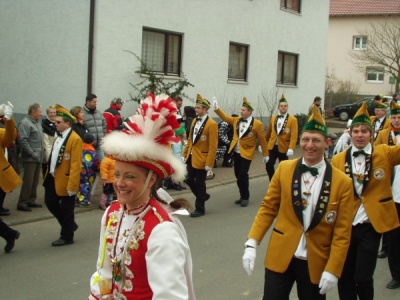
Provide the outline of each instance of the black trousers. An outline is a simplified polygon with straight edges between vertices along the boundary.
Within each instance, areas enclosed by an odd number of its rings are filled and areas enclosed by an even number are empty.
[[[54,177],[50,173],[47,177],[45,184],[45,203],[48,209],[54,216],[57,220],[61,226],[60,238],[66,241],[72,241],[74,236],[74,229],[75,225],[74,216],[75,200],[75,196],[59,196],[56,194]]]
[[[352,227],[352,233],[350,245],[342,273],[342,275],[338,283],[339,298],[342,300],[354,300],[358,299],[363,300],[372,300],[374,297],[373,277],[376,266],[381,234],[376,232],[370,223],[363,223]]]
[[[388,262],[392,278],[395,279],[400,280],[400,227],[397,228],[393,230],[392,230],[387,233],[388,239]],[[399,219],[400,219],[400,203],[395,203]]]
[[[197,169],[192,167],[192,155],[190,155],[187,161],[187,169],[188,173],[186,182],[195,196],[196,197],[195,204],[195,210],[200,212],[205,213],[205,202],[207,198],[206,193],[206,181],[207,173],[205,169]]]
[[[12,238],[15,237],[16,231],[12,229],[5,223],[0,218],[0,236],[6,240],[7,241]]]
[[[283,273],[279,273],[266,269],[265,274],[264,293],[263,300],[289,300],[289,295],[295,281],[296,282],[297,288],[297,295],[300,300],[325,300],[327,296],[319,294],[320,289],[317,284],[313,284],[310,279],[307,261],[293,258],[289,265],[287,270]]]
[[[240,198],[243,200],[249,200],[250,195],[249,190],[249,177],[248,172],[252,161],[241,157],[239,153],[234,152],[233,154],[234,164],[234,173],[236,178],[238,189],[239,187]]]
[[[270,182],[275,172],[275,170],[274,166],[275,164],[277,159],[279,159],[279,162],[286,160],[288,160],[286,153],[280,153],[278,150],[278,145],[275,145],[272,150],[269,150],[269,160],[266,164],[266,170],[269,177]]]
[[[0,209],[3,209],[3,205],[5,200],[6,194],[6,192],[0,188]]]

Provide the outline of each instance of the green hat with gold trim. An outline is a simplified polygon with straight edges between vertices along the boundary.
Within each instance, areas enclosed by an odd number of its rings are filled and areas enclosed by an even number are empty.
[[[328,137],[328,131],[319,109],[316,105],[313,105],[312,112],[312,113],[309,119],[302,129],[303,132],[307,131],[308,132],[315,132],[320,133],[327,137]]]
[[[361,106],[358,110],[353,119],[351,123],[351,126],[353,126],[357,124],[362,124],[370,126],[372,126],[372,124],[367,108],[367,106],[366,102],[363,102]]]
[[[66,109],[62,106],[58,104],[55,105],[56,111],[56,115],[59,116],[60,116],[69,120],[73,123],[76,123],[77,121],[75,117]]]
[[[380,108],[385,109],[387,108],[387,104],[383,103],[382,101],[374,100],[375,108]]]
[[[279,101],[279,104],[283,102],[287,103],[287,101],[284,95],[283,93]]]
[[[196,100],[196,104],[202,105],[203,106],[207,108],[210,108],[210,102],[202,97],[200,94],[197,94]]]
[[[255,110],[254,109],[250,102],[248,101],[246,97],[243,97],[243,102],[242,106],[245,107],[251,111]]]
[[[400,105],[397,104],[395,100],[393,100],[392,102],[391,100],[390,109],[390,114],[393,115],[400,114]]]

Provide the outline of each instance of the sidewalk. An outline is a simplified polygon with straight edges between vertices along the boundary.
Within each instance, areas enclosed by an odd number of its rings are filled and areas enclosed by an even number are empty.
[[[43,204],[43,208],[32,208],[32,212],[24,212],[16,210],[16,208],[20,192],[20,187],[12,192],[7,194],[5,200],[4,207],[9,208],[11,215],[1,217],[4,222],[10,226],[43,220],[53,218],[44,203],[44,189],[42,185],[42,180],[40,180],[37,190],[38,195],[37,200],[38,203]],[[217,186],[236,182],[234,174],[233,168],[226,168],[221,167],[222,159],[218,163],[218,167],[213,169],[215,175],[214,179],[205,181],[208,189]],[[262,162],[262,156],[257,150],[251,165],[249,173],[250,180],[262,176],[267,176],[264,164]],[[92,202],[93,206],[90,208],[76,208],[74,213],[80,213],[98,209],[98,206],[101,193],[101,185],[98,185],[92,198]],[[169,193],[173,196],[186,193],[191,193],[189,188],[185,185],[187,189],[182,191],[168,190]],[[329,133],[342,133],[344,128],[329,128]],[[294,158],[298,157],[302,154],[298,145],[295,150]]]

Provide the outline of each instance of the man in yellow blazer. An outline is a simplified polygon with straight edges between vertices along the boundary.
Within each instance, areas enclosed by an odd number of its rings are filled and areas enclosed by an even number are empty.
[[[256,256],[256,248],[272,224],[273,228],[264,263],[265,267],[264,299],[288,299],[294,282],[296,282],[299,299],[325,299],[326,292],[336,286],[338,279],[341,275],[349,245],[350,240],[353,203],[353,191],[351,180],[344,174],[331,166],[329,162],[324,159],[324,152],[330,142],[325,124],[316,105],[313,113],[303,129],[300,141],[303,157],[296,159],[281,162],[271,182],[249,233],[243,258],[243,267],[250,276],[253,269]]]
[[[64,107],[56,104],[56,118],[55,123],[58,136],[54,142],[48,164],[47,172],[44,179],[45,195],[45,202],[48,209],[55,217],[61,226],[60,238],[52,243],[52,246],[63,246],[73,244],[74,232],[78,227],[74,220],[75,195],[79,191],[80,175],[82,167],[82,153],[83,145],[82,140],[77,133],[70,128],[76,120]]]
[[[196,100],[195,112],[197,117],[193,119],[191,126],[187,144],[183,153],[183,158],[187,165],[188,174],[186,182],[195,196],[195,210],[189,215],[192,217],[199,217],[205,215],[205,202],[211,197],[206,191],[206,180],[207,172],[212,170],[212,166],[214,165],[218,143],[218,125],[207,113],[211,103],[198,94]]]
[[[4,212],[9,214],[9,210],[3,208],[3,203],[6,193],[10,192],[19,186],[22,182],[20,178],[8,161],[6,157],[6,149],[8,145],[15,141],[17,133],[14,120],[12,116],[13,114],[12,104],[8,102],[8,104],[0,104],[0,116],[3,116],[5,128],[0,128],[0,194],[0,207]],[[4,248],[5,253],[10,253],[15,244],[15,240],[19,238],[20,232],[11,228],[0,219],[0,236],[4,238],[7,244]]]
[[[375,116],[370,117],[372,125],[373,132],[373,136],[374,140],[376,140],[381,130],[390,128],[391,124],[390,120],[387,116],[387,110],[388,106],[386,104],[379,100],[374,100],[375,108],[374,113],[375,111]],[[375,98],[376,99],[380,99],[378,94]]]
[[[296,147],[298,136],[298,123],[296,118],[288,113],[288,103],[283,94],[278,105],[279,114],[271,117],[265,136],[265,138],[268,144],[268,151],[266,161],[266,170],[270,181],[271,181],[275,171],[274,166],[278,158],[280,163],[281,162],[293,156],[295,147]]]
[[[367,110],[367,106],[364,102],[353,119],[350,129],[350,134],[353,145],[347,150],[335,155],[332,159],[332,165],[352,179],[354,188],[354,202],[352,228],[352,235],[349,252],[347,257],[342,276],[339,282],[339,295],[341,299],[365,299],[373,299],[374,295],[373,275],[375,270],[381,234],[394,229],[400,226],[395,204],[392,196],[391,183],[394,166],[400,164],[400,145],[391,147],[383,144],[372,147],[370,142],[373,136],[373,127]]]
[[[267,144],[264,135],[263,125],[261,121],[255,119],[252,115],[253,107],[249,101],[244,97],[240,113],[240,117],[232,117],[226,114],[218,105],[216,97],[213,97],[213,106],[217,115],[224,121],[234,127],[234,134],[228,152],[230,154],[233,150],[234,171],[240,195],[240,199],[235,201],[235,204],[240,204],[242,208],[248,205],[250,196],[249,187],[249,179],[248,172],[256,150],[258,141],[263,152],[267,157]]]

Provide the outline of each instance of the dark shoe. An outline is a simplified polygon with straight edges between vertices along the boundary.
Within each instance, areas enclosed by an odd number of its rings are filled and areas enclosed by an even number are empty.
[[[74,223],[74,230],[73,228],[74,231],[78,230],[79,227],[78,224]]]
[[[386,287],[389,289],[395,289],[400,287],[400,280],[398,279],[392,279],[387,285]]]
[[[30,212],[33,210],[29,207],[27,206],[17,206],[17,210],[21,211]]]
[[[0,209],[0,211],[10,212],[9,211],[9,209],[8,208],[4,208],[4,207]]]
[[[210,198],[210,194],[206,193],[206,197],[205,201],[208,201]]]
[[[30,207],[37,208],[41,208],[42,206],[43,205],[35,202],[30,202],[32,203],[28,203],[27,206]]]
[[[238,199],[240,200],[236,200],[234,203],[238,205],[242,203],[242,199]]]
[[[15,233],[14,237],[10,239],[6,239],[7,243],[5,247],[4,248],[5,253],[10,253],[13,248],[14,248],[15,244],[15,240],[16,240],[20,237],[20,233],[19,231],[15,231]]]
[[[190,214],[190,217],[194,218],[204,216],[205,214],[204,212],[200,212],[196,210],[194,211]]]
[[[240,206],[243,207],[247,207],[249,202],[249,200],[242,200]]]
[[[73,240],[67,241],[64,240],[60,238],[60,239],[57,240],[53,242],[52,243],[51,245],[55,247],[69,245],[74,243],[74,241]]]
[[[378,256],[376,257],[381,258],[386,258],[387,256],[387,252],[385,250],[381,250],[378,252]]]
[[[0,216],[6,216],[10,215],[10,214],[9,210],[0,210]]]

